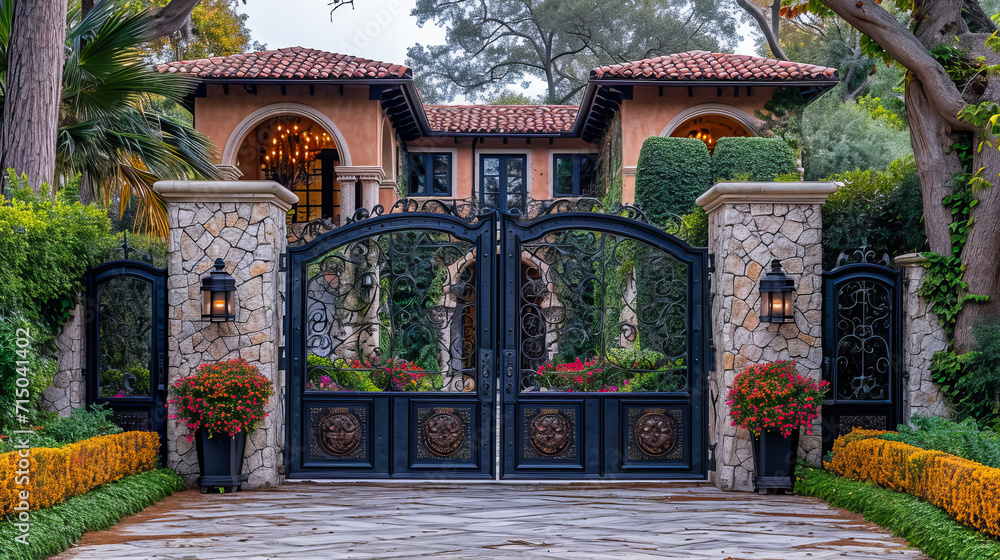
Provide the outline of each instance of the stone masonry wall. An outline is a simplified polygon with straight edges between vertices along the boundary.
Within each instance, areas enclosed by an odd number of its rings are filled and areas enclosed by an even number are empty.
[[[278,272],[278,260],[286,245],[286,213],[295,196],[276,183],[252,181],[248,182],[160,182],[155,186],[167,202],[170,231],[168,251],[168,301],[169,305],[168,382],[193,374],[199,364],[241,358],[258,367],[261,373],[274,382],[276,395],[267,404],[268,415],[261,427],[248,436],[243,474],[248,475],[247,489],[280,484],[285,422],[282,395],[285,382],[283,372],[278,371],[278,342],[280,334],[280,306],[284,275]],[[236,322],[214,323],[202,320],[201,278],[210,270],[216,258],[222,258],[236,282]],[[175,419],[168,422],[168,466],[182,475],[189,484],[196,483],[198,474],[197,451]]]
[[[710,402],[709,439],[715,444],[716,470],[709,473],[710,480],[722,490],[752,491],[753,458],[749,433],[731,425],[726,397],[735,375],[750,365],[775,360],[796,360],[799,373],[820,381],[822,361],[822,293],[821,203],[836,187],[830,183],[720,183],[697,200],[709,213],[709,248],[714,255],[716,271],[712,279],[712,324],[717,366],[709,378]],[[796,287],[794,322],[779,324],[760,322],[759,317],[759,280],[776,257]],[[821,458],[820,422],[818,418],[812,427],[812,435],[801,433],[799,457],[818,465]]]
[[[84,406],[86,399],[84,374],[85,364],[85,307],[82,294],[81,301],[73,311],[71,320],[66,324],[56,340],[58,367],[51,386],[44,391],[41,400],[41,404],[44,410],[56,412],[62,417],[69,416],[72,409]]]
[[[940,389],[930,379],[930,362],[935,352],[946,349],[948,344],[945,332],[929,304],[921,298],[919,294],[926,271],[922,264],[927,260],[920,254],[901,255],[895,259],[896,263],[902,266],[904,271],[904,288],[903,341],[904,367],[909,376],[904,389],[903,420],[908,422],[912,415],[949,417],[950,409]]]

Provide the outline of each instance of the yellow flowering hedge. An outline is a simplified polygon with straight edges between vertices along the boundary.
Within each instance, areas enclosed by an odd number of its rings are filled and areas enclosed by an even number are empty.
[[[825,463],[826,469],[840,476],[874,483],[879,486],[914,495],[941,508],[961,523],[1000,537],[1000,469],[993,468],[946,453],[921,449],[904,443],[876,438],[881,432],[856,430],[852,433],[835,440],[833,461]]]
[[[160,444],[157,432],[131,432],[95,437],[58,448],[32,448],[24,451],[28,456],[24,458],[18,450],[0,455],[0,518],[10,514],[21,503],[21,491],[29,491],[28,504],[30,510],[46,508],[99,486],[134,474],[155,469]]]

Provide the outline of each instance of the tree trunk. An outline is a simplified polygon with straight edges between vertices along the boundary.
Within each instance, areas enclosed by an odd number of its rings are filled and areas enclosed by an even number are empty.
[[[43,183],[54,185],[56,158],[56,146],[60,105],[61,77],[64,55],[67,4],[65,0],[20,0],[15,4],[8,51],[8,69],[2,128],[0,132],[0,169],[13,168],[18,174],[26,174],[37,191]]]
[[[951,211],[942,204],[942,199],[953,192],[953,178],[963,171],[957,154],[949,150],[956,139],[952,136],[951,129],[930,106],[922,83],[910,73],[905,89],[905,108],[910,127],[911,143],[921,183],[925,230],[931,251],[944,255],[950,254],[952,245],[948,226],[952,221]]]
[[[975,198],[979,201],[971,213],[975,221],[962,254],[962,260],[966,267],[964,277],[969,287],[969,294],[990,295],[986,303],[967,303],[958,317],[955,333],[956,351],[965,352],[973,349],[972,328],[983,322],[1000,319],[1000,179],[1000,152],[997,148],[984,145],[982,151],[974,155],[974,169],[984,168],[983,177],[994,186],[975,191]],[[976,146],[983,139],[978,137],[973,141]]]

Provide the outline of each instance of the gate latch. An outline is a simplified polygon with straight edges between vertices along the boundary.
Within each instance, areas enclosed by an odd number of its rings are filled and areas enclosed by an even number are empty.
[[[515,392],[515,372],[516,370],[514,360],[515,351],[511,350],[503,350],[503,381],[506,394],[513,396]]]

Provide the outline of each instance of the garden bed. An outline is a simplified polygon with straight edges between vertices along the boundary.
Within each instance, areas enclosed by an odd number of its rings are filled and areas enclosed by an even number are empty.
[[[124,517],[135,514],[175,492],[184,490],[186,486],[181,478],[171,470],[161,469],[136,474],[102,486],[48,508],[31,512],[28,532],[24,533],[11,518],[0,522],[0,560],[41,560],[66,550],[86,532],[102,530],[116,524]]]

